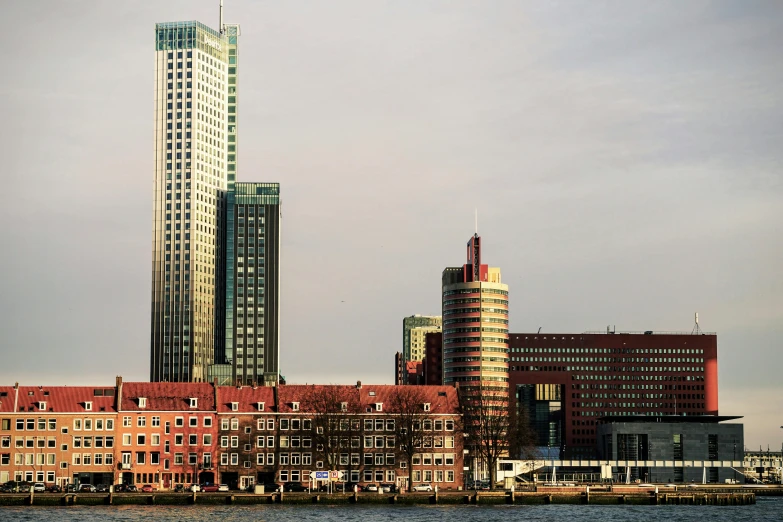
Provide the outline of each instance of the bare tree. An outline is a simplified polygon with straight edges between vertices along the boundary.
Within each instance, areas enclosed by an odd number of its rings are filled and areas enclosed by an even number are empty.
[[[351,420],[357,416],[361,410],[357,394],[350,387],[334,385],[319,385],[310,388],[303,394],[301,408],[312,415],[313,443],[315,460],[323,462],[325,467],[330,470],[337,470],[341,451],[341,438],[345,439],[352,426]]]
[[[508,455],[510,447],[510,442],[509,438],[510,426],[508,411],[508,396],[502,393],[498,393],[494,390],[487,390],[483,386],[460,394],[463,416],[463,428],[466,438],[466,445],[473,449],[472,453],[480,458],[487,466],[490,479],[489,487],[493,489],[495,485],[497,463],[500,458]]]
[[[424,430],[426,422],[433,423],[428,417],[428,413],[438,413],[434,404],[428,412],[424,410],[427,397],[422,388],[417,386],[397,386],[390,394],[386,410],[394,421],[395,445],[395,451],[399,459],[406,462],[409,474],[408,489],[414,486],[410,478],[412,471],[411,467],[415,455],[421,452],[421,448],[432,448],[434,437],[431,425],[429,430]]]

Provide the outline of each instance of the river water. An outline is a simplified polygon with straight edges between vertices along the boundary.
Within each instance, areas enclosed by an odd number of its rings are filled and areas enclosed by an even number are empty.
[[[443,521],[453,522],[536,521],[546,522],[577,521],[615,522],[633,520],[648,522],[679,521],[710,522],[723,521],[738,522],[783,521],[783,497],[758,497],[756,505],[746,506],[604,506],[600,505],[486,506],[290,506],[146,506],[0,507],[0,520],[7,522],[55,521],[59,522],[138,521],[251,522],[418,522]]]

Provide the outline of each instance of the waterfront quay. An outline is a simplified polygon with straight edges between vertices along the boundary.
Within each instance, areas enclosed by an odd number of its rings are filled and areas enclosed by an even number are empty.
[[[367,493],[324,494],[316,493],[283,493],[263,494],[241,493],[186,493],[158,492],[150,494],[136,493],[80,493],[58,494],[44,493],[6,494],[0,495],[0,506],[23,506],[176,505],[257,505],[266,504],[311,505],[315,504],[332,505],[454,505],[462,504],[479,505],[542,505],[555,504],[610,505],[700,505],[738,506],[755,504],[757,495],[783,496],[783,488],[701,487],[660,487],[644,488],[629,486],[583,486],[579,487],[539,487],[526,491],[456,491],[428,493],[381,494]]]

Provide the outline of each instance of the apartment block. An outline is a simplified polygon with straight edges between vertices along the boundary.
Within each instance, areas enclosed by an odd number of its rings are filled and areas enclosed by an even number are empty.
[[[40,481],[49,484],[149,484],[158,489],[172,489],[176,484],[224,483],[234,488],[269,482],[310,482],[310,471],[333,470],[342,473],[342,480],[360,483],[391,483],[403,488],[410,482],[430,482],[448,490],[463,486],[461,421],[456,388],[443,386],[335,385],[220,386],[215,383],[173,383],[123,382],[119,376],[114,387],[0,387],[0,480]],[[411,459],[401,448],[407,440],[414,451]]]

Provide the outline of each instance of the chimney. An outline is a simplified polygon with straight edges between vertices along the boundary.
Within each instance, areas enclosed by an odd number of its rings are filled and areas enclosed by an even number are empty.
[[[116,388],[115,397],[116,401],[115,408],[117,412],[121,412],[122,398],[122,394],[123,382],[121,376],[116,376]]]
[[[214,400],[214,405],[215,411],[217,414],[219,402],[219,395],[218,380],[216,376],[213,380]]]
[[[18,405],[18,400],[19,384],[17,381],[14,385],[15,394],[14,403],[14,413],[18,412],[17,411]]]
[[[357,381],[356,387],[359,391],[362,387],[362,385],[361,381]]]

